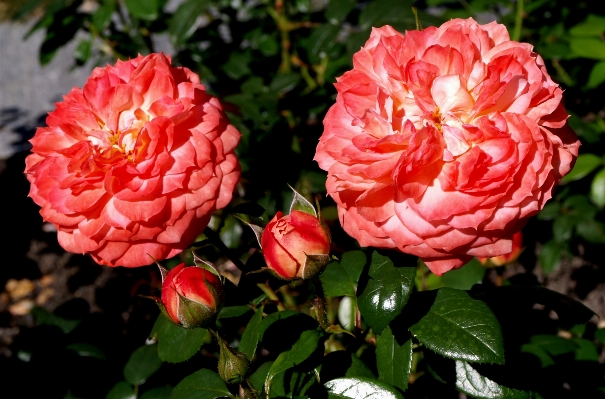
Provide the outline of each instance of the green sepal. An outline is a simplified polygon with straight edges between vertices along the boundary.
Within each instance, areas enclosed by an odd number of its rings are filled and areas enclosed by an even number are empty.
[[[232,215],[244,223],[249,227],[251,228],[254,233],[260,248],[262,249],[261,238],[264,230],[265,229],[257,225],[252,224],[248,222],[242,218],[236,215]]]
[[[311,215],[317,218],[317,213],[315,209],[312,204],[292,187],[288,185],[294,192],[293,200],[290,207],[290,215],[294,209]]]
[[[246,379],[251,361],[245,354],[232,348],[217,334],[220,350],[218,366],[218,372],[220,377],[228,384],[238,384],[242,382]]]
[[[318,254],[320,255],[310,254],[312,255],[307,254],[305,263],[302,270],[302,278],[306,280],[311,278],[317,276],[323,272],[327,265],[330,261],[330,256],[326,254]]]
[[[166,308],[161,301],[157,300],[156,299],[156,303],[161,312],[167,320],[176,325],[180,326],[180,324],[174,322],[174,321],[170,316],[167,311]]]
[[[200,327],[208,324],[215,319],[217,312],[209,307],[205,305],[192,300],[190,300],[178,293],[177,294],[179,298],[178,317],[183,327],[190,328]]]
[[[194,264],[198,267],[208,271],[219,277],[221,283],[224,283],[224,278],[218,271],[215,265],[212,263],[199,257],[195,252],[192,252],[193,256]]]
[[[169,271],[167,269],[160,265],[160,263],[152,256],[148,254],[148,255],[154,262],[158,267],[160,271],[162,279],[162,283],[164,282],[165,278]]]

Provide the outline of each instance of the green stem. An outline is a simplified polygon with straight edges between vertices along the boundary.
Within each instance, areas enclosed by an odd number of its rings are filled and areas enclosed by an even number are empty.
[[[277,307],[279,311],[287,310],[286,309],[284,305],[283,305],[279,299],[279,298],[275,292],[268,284],[260,283],[256,285],[266,294],[269,299],[277,303]]]
[[[247,268],[240,259],[233,255],[230,249],[224,244],[220,238],[219,234],[210,228],[206,226],[204,233],[210,242],[218,248],[220,252],[232,262],[239,269],[243,272],[247,272]]]
[[[516,14],[515,25],[513,33],[512,40],[517,41],[519,41],[521,37],[521,33],[523,20],[524,8],[524,0],[517,0],[517,7]]]
[[[325,296],[320,278],[316,276],[311,279],[315,290],[316,296],[316,302],[317,314],[318,322],[324,330],[328,329],[330,326],[327,315],[326,306]]]

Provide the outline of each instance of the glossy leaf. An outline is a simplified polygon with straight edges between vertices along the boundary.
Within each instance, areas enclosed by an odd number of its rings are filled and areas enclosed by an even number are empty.
[[[228,389],[224,381],[220,378],[218,374],[208,369],[201,369],[196,372],[186,377],[176,386],[172,392],[171,399],[206,399],[229,398],[233,398]]]
[[[392,261],[387,257],[382,255],[375,251],[372,254],[372,258],[369,270],[369,281],[359,296],[358,301],[358,305],[361,312],[367,322],[376,333],[380,334],[393,319],[401,312],[409,297],[414,285],[416,273],[416,268],[408,267],[395,267]]]
[[[158,356],[158,350],[157,345],[145,345],[140,347],[133,352],[125,366],[124,371],[124,376],[127,381],[134,385],[141,385],[162,366],[162,361]]]
[[[301,363],[306,360],[316,351],[319,346],[321,337],[321,332],[314,330],[308,330],[302,332],[299,339],[294,343],[290,349],[279,354],[277,358],[271,367],[267,375],[264,386],[264,391],[269,393],[272,379],[278,374],[283,372]]]
[[[158,17],[159,9],[159,0],[124,0],[125,4],[128,10],[132,16],[142,19],[149,20],[153,20]]]
[[[588,153],[579,155],[573,168],[571,172],[564,176],[561,181],[564,183],[569,183],[569,182],[578,180],[584,177],[594,171],[598,166],[602,164],[601,158],[593,154]],[[605,65],[605,61],[603,64]]]
[[[474,398],[481,399],[527,399],[531,398],[529,392],[527,392],[503,386],[481,375],[478,371],[465,361],[456,360],[456,388]]]
[[[168,320],[163,315],[159,315],[152,329],[151,336],[157,335],[158,347],[158,355],[161,360],[171,363],[179,363],[187,360],[197,353],[202,345],[207,334],[207,330],[200,328],[196,328],[186,329],[176,325]]]
[[[242,336],[238,350],[244,353],[249,359],[253,359],[255,354],[259,339],[260,339],[261,331],[260,329],[263,318],[263,312],[264,308],[262,305],[256,312],[247,325]]]
[[[388,326],[381,334],[377,336],[376,345],[376,356],[379,379],[405,391],[407,388],[411,369],[412,359],[412,341],[411,336],[405,337],[403,342],[395,336]]]
[[[599,208],[603,208],[605,205],[605,168],[599,171],[595,176],[591,184],[590,197],[594,204],[596,204]]]
[[[352,378],[340,378],[329,381],[324,384],[328,391],[328,399],[403,399],[403,396],[393,387],[381,381],[360,377]]]
[[[323,287],[325,295],[333,297],[342,296],[355,296],[359,278],[362,272],[366,262],[366,255],[361,251],[360,250],[345,252],[342,256],[340,262],[336,261],[330,262],[320,277]]]
[[[421,342],[430,349],[444,357],[459,360],[464,360],[479,363],[495,363],[502,364],[504,360],[504,352],[502,336],[498,321],[486,304],[481,301],[473,299],[464,291],[447,288],[441,288],[427,314],[416,323],[410,327],[410,332]]]
[[[112,388],[108,393],[104,399],[136,399],[137,397],[134,391],[132,386],[122,380],[112,387]]]
[[[169,31],[172,42],[176,47],[183,45],[186,41],[195,31],[202,15],[206,10],[210,2],[209,0],[186,0],[179,5],[169,22]]]

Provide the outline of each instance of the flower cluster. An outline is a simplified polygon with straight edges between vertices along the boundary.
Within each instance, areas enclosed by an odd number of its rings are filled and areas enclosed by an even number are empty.
[[[531,45],[510,40],[506,27],[494,22],[482,26],[471,19],[454,19],[440,26],[401,34],[389,26],[374,29],[366,45],[353,56],[353,69],[345,73],[336,83],[337,101],[328,111],[315,159],[328,174],[327,190],[337,204],[341,223],[347,233],[357,239],[362,246],[393,248],[421,257],[432,271],[438,274],[460,267],[474,256],[491,257],[511,252],[513,235],[551,198],[553,188],[572,167],[578,154],[579,141],[566,122],[568,116],[562,104],[562,90],[549,77],[541,57],[532,51]]]
[[[162,54],[151,54],[101,68],[96,68],[82,89],[74,88],[47,118],[47,127],[39,128],[31,141],[33,153],[26,160],[26,175],[31,184],[30,196],[41,208],[41,216],[57,228],[59,243],[67,250],[78,253],[90,253],[97,263],[113,266],[141,266],[151,263],[151,257],[163,259],[176,255],[192,243],[208,224],[212,212],[228,205],[240,175],[240,167],[234,151],[241,135],[229,122],[217,99],[207,93],[198,76],[187,68],[171,67],[171,60]]]

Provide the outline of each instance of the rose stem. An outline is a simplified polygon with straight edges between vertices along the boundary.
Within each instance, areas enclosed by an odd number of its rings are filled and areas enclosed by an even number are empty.
[[[276,302],[278,310],[281,311],[286,310],[286,308],[279,299],[277,295],[269,285],[264,283],[258,283],[257,286],[266,294],[269,299],[275,302]]]
[[[318,276],[314,276],[316,277],[311,278],[315,291],[316,295],[316,303],[318,322],[323,329],[325,330],[329,328],[329,323],[327,318],[326,305],[325,297],[323,287],[321,281]]]

